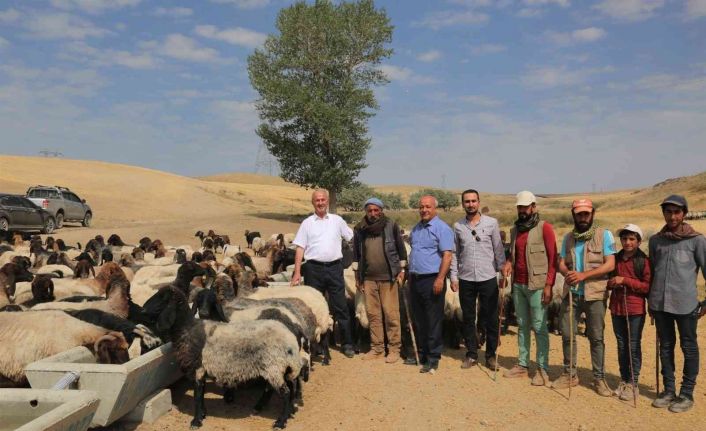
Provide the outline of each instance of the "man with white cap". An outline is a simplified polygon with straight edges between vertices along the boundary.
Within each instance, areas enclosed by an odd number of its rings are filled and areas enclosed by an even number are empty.
[[[696,283],[699,269],[706,278],[706,238],[683,220],[689,209],[686,200],[682,195],[670,195],[661,204],[665,225],[659,233],[649,239],[649,252],[653,265],[653,278],[648,299],[650,314],[654,317],[660,344],[661,371],[665,388],[652,403],[653,407],[666,408],[675,413],[684,412],[692,408],[694,402],[693,393],[699,370],[699,351],[697,333],[697,322],[706,312],[706,300],[699,303]],[[678,396],[676,390],[674,354],[676,343],[675,325],[679,333],[679,342],[684,358],[682,385]]]
[[[362,359],[369,360],[384,358],[386,363],[395,363],[400,359],[401,332],[398,288],[403,279],[407,262],[407,253],[398,224],[385,216],[383,211],[384,207],[382,200],[373,197],[367,200],[364,205],[366,216],[354,227],[353,246],[353,262],[352,267],[355,272],[357,288],[365,294],[367,314],[371,339],[371,349]],[[388,355],[385,359],[384,341],[386,333],[388,340]]]
[[[650,287],[651,273],[649,261],[646,254],[639,248],[643,237],[642,231],[636,224],[627,224],[617,232],[623,249],[617,253],[615,269],[612,273],[607,286],[610,291],[610,307],[613,329],[617,342],[619,367],[621,378],[621,382],[615,393],[621,400],[632,401],[639,392],[637,386],[642,363],[641,339],[645,320],[646,309],[645,302]]]
[[[541,220],[536,205],[536,198],[531,191],[520,191],[516,197],[517,218],[510,232],[510,255],[503,269],[504,278],[508,279],[512,273],[512,294],[518,325],[518,344],[519,348],[518,363],[511,369],[504,372],[504,376],[510,378],[527,377],[530,358],[531,330],[535,332],[537,370],[530,384],[537,386],[543,386],[549,384],[548,373],[549,338],[548,334],[546,308],[552,298],[552,288],[555,282],[556,270],[555,263],[557,254],[555,233],[551,224]]]
[[[593,225],[595,212],[591,199],[577,199],[572,202],[572,215],[574,222],[574,229],[565,235],[562,244],[558,269],[565,278],[560,314],[564,362],[564,370],[560,377],[552,383],[554,388],[565,388],[578,385],[579,381],[576,373],[577,351],[576,346],[572,346],[572,333],[576,334],[578,318],[582,312],[586,314],[586,332],[590,345],[593,376],[593,388],[597,394],[607,397],[613,395],[605,381],[604,366],[605,350],[604,335],[608,277],[610,272],[614,270],[616,249],[614,237],[610,231]],[[569,321],[572,313],[574,322]]]

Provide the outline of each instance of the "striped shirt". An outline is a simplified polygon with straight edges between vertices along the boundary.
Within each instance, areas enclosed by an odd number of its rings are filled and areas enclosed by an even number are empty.
[[[496,277],[505,262],[504,248],[499,233],[499,226],[497,220],[492,217],[481,215],[479,222],[473,226],[465,217],[454,223],[455,250],[453,254],[450,273],[452,281],[462,280],[475,282],[486,281]]]

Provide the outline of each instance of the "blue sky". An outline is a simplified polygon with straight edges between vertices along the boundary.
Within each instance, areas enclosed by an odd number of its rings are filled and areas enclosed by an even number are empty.
[[[370,124],[372,145],[361,180],[373,184],[420,184],[513,193],[526,188],[539,192],[578,192],[650,185],[670,177],[706,171],[706,0],[450,0],[446,1],[377,1],[376,5],[385,9],[395,27],[392,46],[396,53],[382,66],[392,82],[376,91],[381,108]],[[246,57],[273,31],[278,10],[292,3],[284,0],[213,0],[164,2],[145,0],[0,0],[0,154],[36,155],[43,148],[59,151],[68,157],[133,164],[188,175],[205,175],[234,171],[253,172],[260,141],[253,131],[259,122],[252,103],[257,96],[248,83]]]

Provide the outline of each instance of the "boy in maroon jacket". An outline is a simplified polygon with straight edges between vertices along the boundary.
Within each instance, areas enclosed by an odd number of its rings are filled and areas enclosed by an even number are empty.
[[[622,400],[631,401],[638,394],[637,385],[642,361],[641,338],[645,320],[646,310],[645,301],[649,291],[651,274],[649,261],[646,254],[639,249],[642,238],[642,230],[634,224],[629,224],[618,231],[622,249],[616,256],[616,265],[607,287],[611,290],[610,301],[610,308],[614,332],[617,340],[618,356],[621,378],[621,382],[615,393]]]

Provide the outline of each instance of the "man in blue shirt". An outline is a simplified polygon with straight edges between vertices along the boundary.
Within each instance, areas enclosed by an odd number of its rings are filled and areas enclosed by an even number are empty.
[[[413,229],[410,235],[411,250],[410,265],[410,287],[412,311],[416,329],[416,340],[422,366],[420,372],[433,374],[437,371],[443,345],[442,329],[446,284],[445,279],[450,267],[454,248],[454,237],[451,228],[437,216],[437,200],[432,196],[422,196],[419,202],[420,221]]]
[[[597,227],[593,224],[595,212],[591,199],[579,199],[572,202],[572,214],[574,221],[574,229],[565,235],[561,249],[558,269],[565,278],[561,308],[560,313],[564,362],[564,372],[552,385],[556,388],[565,388],[578,385],[579,381],[576,372],[577,350],[575,345],[571,356],[570,336],[572,331],[576,334],[577,318],[583,311],[586,316],[586,332],[590,345],[593,376],[592,388],[601,396],[611,396],[612,392],[607,386],[604,376],[604,353],[605,349],[604,336],[606,304],[608,295],[607,284],[610,272],[614,270],[616,249],[614,237],[609,230]],[[570,322],[569,312],[572,307],[574,322]],[[569,302],[569,290],[571,290],[573,303]]]

